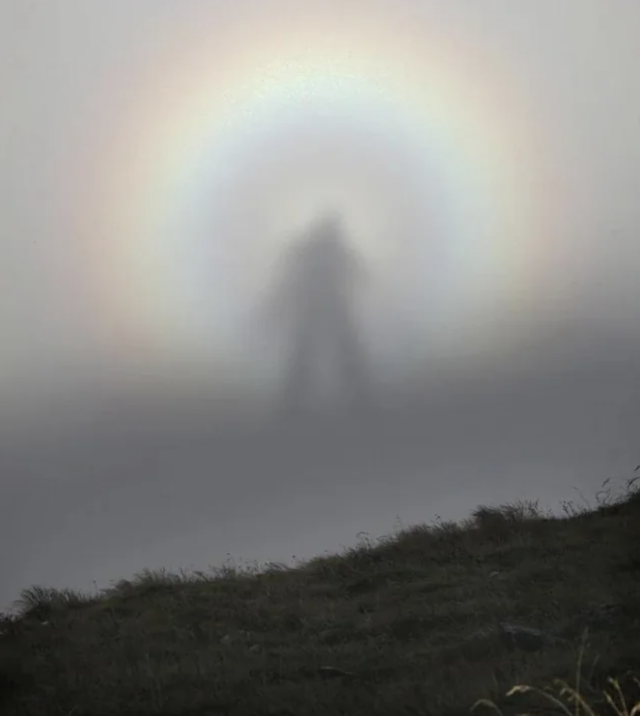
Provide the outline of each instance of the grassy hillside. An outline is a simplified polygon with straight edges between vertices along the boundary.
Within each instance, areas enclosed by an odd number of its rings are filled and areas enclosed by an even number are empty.
[[[631,486],[625,496],[593,509],[569,510],[564,518],[551,518],[531,504],[479,509],[464,523],[413,527],[376,543],[364,542],[343,554],[317,558],[291,569],[271,564],[261,571],[229,567],[191,576],[145,573],[93,596],[36,587],[23,591],[17,615],[2,617],[0,644],[0,714],[80,716],[135,715],[193,716],[416,715],[433,716],[466,714],[478,699],[491,699],[506,714],[559,711],[571,696],[565,692],[556,704],[537,693],[505,695],[514,684],[545,686],[558,677],[576,686],[576,665],[581,658],[580,691],[598,713],[614,712],[602,691],[608,688],[616,703],[615,687],[606,678],[616,676],[629,703],[640,700],[640,687],[629,674],[640,674],[640,495]],[[480,702],[478,713],[491,707]]]

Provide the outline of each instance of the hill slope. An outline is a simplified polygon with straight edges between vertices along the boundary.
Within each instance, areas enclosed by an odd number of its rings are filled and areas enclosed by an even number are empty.
[[[574,682],[580,644],[584,645],[583,675],[597,705],[604,702],[600,691],[608,676],[640,671],[640,498],[632,492],[611,505],[557,519],[542,515],[531,505],[478,509],[466,523],[414,527],[375,543],[365,542],[341,555],[320,557],[290,570],[276,565],[256,571],[226,568],[209,575],[176,576],[146,573],[92,597],[35,587],[22,593],[20,614],[2,619],[0,642],[0,710],[3,715],[162,716],[288,716],[351,714],[420,714],[432,716],[467,713],[477,698],[492,698],[507,713],[522,712],[523,700],[503,696],[516,683],[545,684],[558,677]],[[631,679],[622,688],[635,688]]]

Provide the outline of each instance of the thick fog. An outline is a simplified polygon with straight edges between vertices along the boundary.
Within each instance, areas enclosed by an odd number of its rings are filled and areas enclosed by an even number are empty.
[[[0,8],[0,78],[4,89],[0,120],[0,330],[0,606],[34,583],[90,589],[146,568],[205,568],[225,560],[289,561],[352,545],[360,532],[384,535],[398,525],[466,515],[475,505],[533,498],[559,512],[564,500],[591,499],[605,477],[626,478],[640,459],[640,310],[640,211],[637,194],[640,183],[640,6],[633,0],[539,0],[438,3],[426,0],[307,2],[299,8],[282,0],[27,3],[11,0]]]

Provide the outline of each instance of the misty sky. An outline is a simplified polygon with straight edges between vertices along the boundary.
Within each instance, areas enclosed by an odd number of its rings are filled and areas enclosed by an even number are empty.
[[[217,564],[229,552],[251,560],[308,556],[352,542],[359,531],[388,532],[397,517],[411,523],[439,513],[461,516],[478,502],[538,496],[548,504],[571,496],[575,484],[589,493],[610,472],[620,475],[640,461],[635,438],[640,421],[633,399],[640,381],[640,201],[640,5],[634,0],[459,0],[445,3],[425,0],[305,2],[304,9],[284,0],[136,0],[32,2],[6,0],[0,6],[0,249],[0,425],[1,604],[35,581],[85,587],[148,567]],[[288,438],[259,438],[273,462],[253,464],[216,449],[214,424],[223,423],[239,396],[250,401],[282,368],[273,347],[247,323],[287,241],[329,207],[343,212],[351,237],[378,284],[368,302],[372,353],[381,383],[392,377],[426,399],[396,419],[412,428],[388,448],[389,462],[371,457],[365,434],[354,456],[322,462],[316,448],[285,459]],[[255,80],[265,68],[286,68],[273,81]],[[375,84],[387,66],[395,94]],[[308,61],[316,74],[294,69]]]

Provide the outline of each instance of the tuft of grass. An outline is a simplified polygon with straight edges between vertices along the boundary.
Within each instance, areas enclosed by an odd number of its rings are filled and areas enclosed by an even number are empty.
[[[591,687],[590,680],[585,680],[582,669],[585,652],[584,646],[579,652],[575,677],[575,683],[571,685],[562,679],[555,679],[549,684],[543,687],[521,684],[511,687],[505,695],[505,699],[523,695],[535,697],[549,708],[543,711],[564,716],[601,716],[605,710],[613,711],[614,716],[638,716],[640,712],[640,680],[630,673],[618,678],[610,677],[606,678],[606,687],[598,692]],[[478,699],[471,708],[472,713],[484,707],[497,712],[501,716],[505,715],[498,704],[489,699]],[[519,711],[517,716],[529,716],[540,711],[532,709],[523,712]],[[630,685],[635,686],[636,695],[632,697]]]
[[[57,613],[62,613],[74,609],[80,609],[94,602],[97,598],[72,589],[59,589],[36,585],[22,590],[19,598],[13,604],[25,618],[37,618],[42,621],[51,618]]]
[[[640,502],[636,482],[630,482],[621,496],[607,482],[595,505],[554,516],[532,503],[479,507],[461,523],[442,522],[405,527],[379,540],[362,533],[357,544],[339,554],[326,554],[290,567],[278,563],[239,565],[230,559],[220,567],[201,572],[176,574],[147,570],[91,595],[37,586],[22,591],[16,615],[0,617],[0,712],[4,716],[301,716],[368,715],[458,716],[489,704],[506,716],[516,716],[519,699],[533,700],[526,713],[597,716],[614,707],[616,716],[638,716],[637,684],[627,673],[640,673]]]
[[[473,525],[489,539],[496,541],[508,541],[516,533],[522,533],[531,527],[533,523],[537,523],[549,517],[542,512],[538,502],[521,501],[513,504],[506,504],[494,507],[480,506],[473,511],[471,517],[471,525]]]

